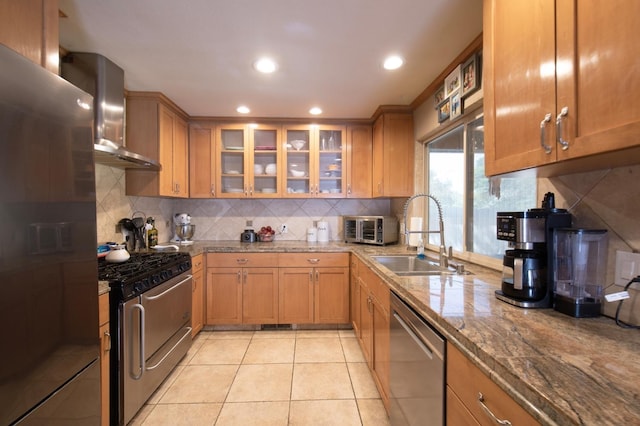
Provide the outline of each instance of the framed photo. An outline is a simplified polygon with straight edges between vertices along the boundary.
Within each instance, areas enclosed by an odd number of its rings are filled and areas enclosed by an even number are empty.
[[[460,89],[461,85],[461,65],[458,65],[445,79],[445,85],[444,83],[445,91],[445,98],[451,97],[451,94]]]
[[[479,87],[480,82],[479,63],[478,56],[474,54],[474,55],[465,62],[462,66],[462,86],[461,91],[462,99],[466,97],[477,90]]]
[[[437,109],[441,103],[445,100],[445,94],[444,85],[443,85],[435,92],[434,97],[434,107]]]
[[[437,110],[438,112],[438,122],[441,123],[445,121],[449,118],[450,114],[450,99],[447,99],[439,105]]]
[[[451,95],[450,100],[450,117],[453,121],[453,119],[462,115],[462,103],[461,98],[460,91],[456,91]]]

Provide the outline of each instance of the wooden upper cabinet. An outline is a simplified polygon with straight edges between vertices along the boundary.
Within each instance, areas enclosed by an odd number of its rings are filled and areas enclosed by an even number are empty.
[[[344,173],[345,174],[347,187],[346,192],[346,197],[351,198],[371,198],[372,194],[372,170],[373,160],[372,137],[372,125],[351,125],[347,127],[347,144],[346,161]]]
[[[59,74],[59,45],[58,0],[0,0],[0,43],[12,49],[55,74]]]
[[[216,189],[215,132],[215,126],[211,125],[196,123],[190,123],[189,128],[189,188],[190,198],[209,198],[216,197]]]
[[[405,197],[413,195],[414,189],[414,156],[415,150],[412,112],[383,112],[376,120],[373,127],[373,197]]]
[[[634,100],[640,96],[640,80],[630,70],[640,67],[640,46],[635,41],[635,19],[640,13],[640,3],[632,2],[620,8],[610,3],[591,0],[576,2],[572,0],[533,0],[525,2],[514,2],[506,0],[485,0],[483,53],[484,73],[485,157],[486,175],[494,175],[537,167],[540,175],[564,174],[632,163],[640,151],[637,136],[640,132],[640,104]]]
[[[536,0],[521,2],[485,0],[484,15],[483,65],[484,69],[485,157],[487,175],[542,165],[554,159],[541,146],[541,132],[544,132],[544,142],[551,145],[554,136],[555,110],[555,0]],[[541,125],[546,115],[549,120]]]
[[[127,99],[127,128],[126,137],[127,147],[132,151],[151,158],[158,159],[162,167],[161,171],[153,171],[134,169],[126,169],[126,195],[147,196],[164,196],[186,198],[189,194],[189,171],[187,115],[168,99],[159,93],[147,92],[129,92]]]

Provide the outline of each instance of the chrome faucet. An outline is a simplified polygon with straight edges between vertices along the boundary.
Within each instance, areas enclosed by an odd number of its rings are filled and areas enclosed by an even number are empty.
[[[404,229],[405,240],[408,247],[409,247],[409,234],[415,233],[424,234],[439,233],[440,238],[439,255],[439,267],[449,267],[449,258],[450,256],[447,252],[444,236],[444,224],[441,204],[437,198],[429,194],[417,194],[410,197],[406,202],[404,206],[403,212],[405,231]],[[439,225],[439,231],[424,231],[420,230],[416,231],[411,231],[407,222],[407,214],[410,203],[417,198],[428,198],[434,201],[438,209]]]

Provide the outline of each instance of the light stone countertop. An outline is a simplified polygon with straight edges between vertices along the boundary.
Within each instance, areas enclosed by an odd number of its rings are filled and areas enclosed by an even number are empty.
[[[371,268],[403,299],[412,306],[453,344],[460,349],[484,372],[543,424],[610,425],[640,424],[640,363],[636,359],[640,354],[640,331],[619,328],[612,319],[605,317],[577,319],[549,309],[521,309],[496,299],[494,292],[500,288],[501,277],[498,272],[471,264],[465,266],[473,274],[423,277],[399,277],[373,260],[371,255],[407,253],[405,246],[398,245],[383,247],[349,244],[340,242],[320,243],[277,241],[268,243],[244,243],[232,241],[201,241],[179,249],[194,255],[209,252],[352,252]]]

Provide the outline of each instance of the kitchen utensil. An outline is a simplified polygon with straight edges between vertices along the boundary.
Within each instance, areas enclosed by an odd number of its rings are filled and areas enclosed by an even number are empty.
[[[139,217],[132,217],[131,221],[134,228],[134,249],[142,249],[146,248],[145,227],[146,222],[146,218],[138,216]]]
[[[110,245],[110,250],[105,257],[105,260],[110,263],[121,263],[127,261],[130,257],[130,255],[126,249],[124,244]]]

